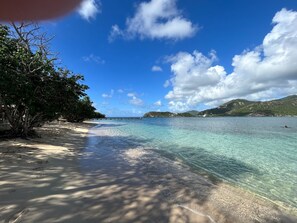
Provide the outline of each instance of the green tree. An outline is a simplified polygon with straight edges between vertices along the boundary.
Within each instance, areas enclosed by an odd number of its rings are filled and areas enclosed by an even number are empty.
[[[93,119],[104,119],[107,117],[105,115],[97,111],[95,111]]]
[[[88,115],[93,108],[84,106],[91,100],[82,97],[86,96],[85,90],[89,87],[80,83],[84,77],[80,75],[75,75],[66,69],[57,68],[53,62],[57,59],[49,55],[51,55],[46,44],[50,41],[45,35],[39,33],[39,27],[21,23],[18,27],[13,23],[11,29],[6,26],[0,25],[0,105],[1,109],[9,123],[13,134],[26,136],[32,131],[35,126],[39,126],[47,121],[51,121],[72,110],[76,107],[82,110],[82,113]]]
[[[96,118],[97,115],[98,117],[98,113],[95,112],[96,109],[94,108],[92,104],[93,104],[88,96],[85,96],[74,103],[72,107],[68,111],[63,114],[64,118],[65,118],[70,122],[81,122],[87,119],[91,119]]]

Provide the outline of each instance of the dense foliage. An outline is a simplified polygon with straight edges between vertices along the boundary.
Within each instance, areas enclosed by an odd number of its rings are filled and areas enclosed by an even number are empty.
[[[38,34],[39,28],[32,25],[28,26],[23,24],[17,26],[13,24],[11,27],[0,25],[0,112],[4,114],[11,127],[11,130],[14,135],[23,135],[27,136],[34,127],[42,125],[45,121],[51,121],[62,116],[72,121],[78,122],[89,118],[93,118],[97,115],[91,101],[86,95],[87,86],[82,84],[83,76],[74,74],[66,69],[59,68],[54,64],[55,58],[51,57],[46,45],[45,44],[47,40],[44,34]]]
[[[64,116],[68,121],[73,122],[80,122],[86,119],[98,119],[105,118],[105,116],[98,112],[95,112],[95,108],[93,107],[89,97],[87,96],[85,96],[77,101],[73,106],[69,108],[68,112],[64,114]]]

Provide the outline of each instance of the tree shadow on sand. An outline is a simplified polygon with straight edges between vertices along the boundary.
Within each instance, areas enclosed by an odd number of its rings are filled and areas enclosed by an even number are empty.
[[[117,135],[112,136],[100,133],[100,129],[113,127],[109,125],[95,128],[90,131],[86,147],[79,132],[72,131],[71,136],[58,140],[52,139],[46,142],[49,146],[65,148],[65,152],[51,155],[48,159],[48,163],[37,163],[42,157],[31,155],[28,164],[18,163],[10,164],[0,161],[1,169],[0,182],[3,182],[0,188],[0,222],[8,222],[18,219],[24,222],[258,222],[269,222],[282,212],[276,209],[271,216],[256,212],[242,217],[239,221],[232,211],[238,212],[236,205],[228,204],[226,208],[215,204],[221,202],[214,200],[213,194],[220,186],[220,182],[214,183],[192,172],[181,164],[177,164],[149,150],[143,150],[143,145],[150,143],[146,140]],[[229,160],[225,157],[216,157],[216,162],[220,162],[220,166],[228,166],[231,161],[240,168],[236,173],[230,172],[230,177],[235,178],[242,176],[247,171],[257,174],[257,170],[249,167],[242,163]],[[201,157],[209,155],[208,153],[201,153]],[[8,191],[7,188],[14,188],[14,191]],[[78,165],[73,165],[75,161]],[[261,202],[257,205],[261,207]]]

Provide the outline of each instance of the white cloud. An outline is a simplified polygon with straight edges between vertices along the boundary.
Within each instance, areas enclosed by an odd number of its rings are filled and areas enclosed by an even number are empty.
[[[177,9],[176,0],[152,0],[148,2],[143,2],[139,4],[133,17],[126,20],[126,28],[122,31],[117,24],[113,26],[109,37],[110,42],[118,36],[126,38],[131,38],[140,37],[141,39],[145,38],[154,39],[167,39],[180,40],[188,37],[192,37],[197,31],[197,26],[192,24],[192,22],[183,17],[181,11]]]
[[[170,59],[173,76],[169,81],[173,88],[165,97],[169,102],[169,107],[173,110],[186,110],[201,103],[214,106],[231,99],[238,98],[244,98],[252,100],[263,100],[272,99],[276,97],[297,93],[297,16],[297,12],[283,9],[274,16],[273,21],[274,27],[265,37],[262,44],[251,51],[246,50],[242,54],[234,56],[232,64],[233,68],[233,73],[227,74],[223,66],[215,65],[216,60],[216,56],[215,52],[211,52],[209,56],[205,56],[196,50],[193,54],[182,52],[177,54]]]
[[[136,95],[133,93],[128,93],[127,96],[130,97],[134,97]]]
[[[169,105],[170,110],[175,111],[185,111],[190,109],[190,106],[183,102],[179,101],[171,101],[170,100]]]
[[[124,91],[123,89],[118,89],[117,92],[121,94],[125,92]]]
[[[111,28],[110,34],[108,38],[109,43],[110,42],[114,41],[117,37],[122,36],[123,38],[125,34],[124,31],[121,30],[118,25],[113,25]]]
[[[137,97],[135,93],[128,93],[127,96],[131,98],[129,101],[130,104],[134,105],[139,106],[143,105],[143,100]]]
[[[134,105],[140,106],[138,105],[143,105],[143,101],[139,98],[135,97],[133,97],[129,102]]]
[[[112,98],[114,94],[114,90],[113,89],[109,92],[111,93],[103,93],[102,96],[104,98]]]
[[[103,93],[102,96],[104,98],[110,98],[112,97],[108,94]]]
[[[165,87],[163,88],[166,88],[170,86],[171,85],[170,80],[166,80],[163,86]]]
[[[94,62],[98,64],[105,64],[105,59],[104,61],[101,57],[97,56],[93,55],[95,54],[91,54],[88,56],[84,56],[82,59],[86,62]]]
[[[154,72],[162,72],[163,71],[161,67],[159,66],[154,66],[150,69]]]
[[[97,14],[102,12],[100,8],[101,4],[99,1],[93,0],[83,0],[79,8],[78,7],[78,12],[82,18],[89,21],[91,19],[95,19]]]
[[[162,106],[162,104],[161,100],[159,100],[155,102],[154,105],[157,106]]]

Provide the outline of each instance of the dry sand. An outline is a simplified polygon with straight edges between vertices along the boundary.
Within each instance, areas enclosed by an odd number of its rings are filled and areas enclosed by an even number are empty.
[[[189,168],[178,162],[173,162],[161,156],[149,148],[143,148],[143,143],[113,131],[111,126],[107,125],[91,128],[94,124],[51,124],[37,130],[43,137],[29,140],[12,140],[0,141],[0,222],[204,222],[297,222],[295,218],[287,216],[282,209],[275,205],[250,193],[221,182],[214,183],[205,177],[192,172]]]

